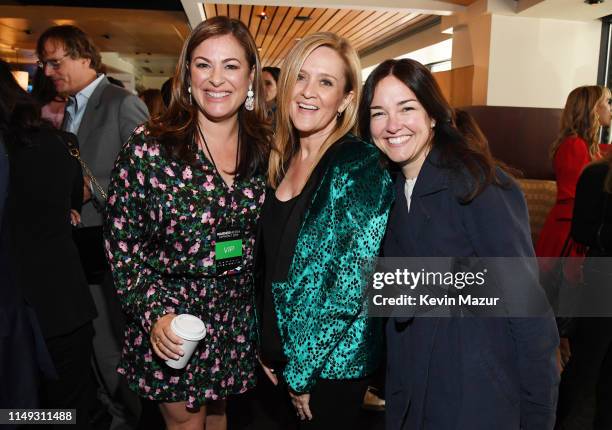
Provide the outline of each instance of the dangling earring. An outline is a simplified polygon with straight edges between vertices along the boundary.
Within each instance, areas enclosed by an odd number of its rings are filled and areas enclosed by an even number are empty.
[[[188,88],[189,98],[189,102],[191,106],[192,103],[192,89],[190,85]]]
[[[247,97],[244,104],[246,110],[249,111],[253,111],[254,107],[254,93],[252,88],[252,84],[249,84],[249,88],[247,92]]]

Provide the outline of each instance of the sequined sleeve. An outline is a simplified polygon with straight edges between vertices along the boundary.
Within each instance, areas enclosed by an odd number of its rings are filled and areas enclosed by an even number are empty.
[[[155,211],[149,206],[147,198],[151,165],[144,127],[139,127],[121,150],[112,173],[109,187],[104,230],[106,254],[111,268],[115,287],[123,309],[129,315],[140,320],[145,331],[149,332],[153,323],[162,315],[174,311],[173,298],[165,288],[163,283],[156,273],[144,264],[144,251],[147,243],[151,236],[149,227],[156,219]]]
[[[332,351],[337,356],[337,350],[351,333],[349,329],[357,318],[364,318],[364,292],[367,285],[368,269],[364,262],[371,262],[378,254],[393,197],[389,175],[380,167],[378,151],[373,150],[336,169],[328,186],[321,186],[318,193],[329,193],[316,199],[325,202],[323,206],[311,208],[311,214],[317,222],[305,224],[299,236],[288,281],[291,285],[277,285],[286,295],[279,294],[280,301],[293,302],[289,307],[297,310],[286,321],[280,321],[280,326],[285,328],[285,352],[289,361],[283,373],[290,388],[299,393],[310,391]]]

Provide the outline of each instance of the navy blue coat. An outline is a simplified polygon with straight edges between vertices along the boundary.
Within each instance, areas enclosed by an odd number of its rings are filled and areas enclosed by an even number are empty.
[[[390,318],[387,327],[388,366],[386,388],[387,430],[519,430],[551,430],[554,425],[559,376],[556,364],[557,330],[552,313],[536,318],[495,317],[441,318]],[[397,200],[390,216],[383,248],[384,257],[533,257],[526,204],[522,193],[516,184],[499,169],[498,176],[509,185],[502,187],[491,185],[468,204],[461,204],[457,197],[465,196],[470,176],[439,167],[440,153],[433,148],[422,167],[412,194],[409,213],[403,188],[404,177],[400,174],[396,181]],[[525,273],[538,273],[526,268]]]

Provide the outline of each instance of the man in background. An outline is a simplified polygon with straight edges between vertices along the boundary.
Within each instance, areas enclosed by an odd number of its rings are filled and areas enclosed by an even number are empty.
[[[93,321],[95,332],[93,341],[96,372],[101,387],[99,399],[106,404],[113,419],[110,430],[136,428],[140,412],[140,405],[137,395],[128,389],[124,380],[115,370],[120,356],[124,322],[109,271],[99,267],[104,261],[101,236],[105,195],[114,163],[121,148],[131,135],[133,130],[148,119],[147,108],[139,98],[122,88],[111,84],[105,75],[101,73],[102,63],[100,53],[88,35],[75,26],[63,25],[49,28],[40,37],[37,44],[37,52],[45,73],[53,82],[58,93],[68,96],[62,129],[77,134],[81,157],[91,171],[85,173],[84,204],[81,216],[81,221],[87,232],[78,243],[93,298],[98,311],[98,317]]]

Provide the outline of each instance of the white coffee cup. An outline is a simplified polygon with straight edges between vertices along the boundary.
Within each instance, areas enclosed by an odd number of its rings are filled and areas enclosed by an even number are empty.
[[[206,327],[203,321],[197,317],[189,314],[180,314],[171,321],[171,328],[175,334],[183,339],[183,344],[181,345],[184,355],[175,360],[175,359],[166,360],[167,365],[175,369],[180,369],[184,368],[190,359],[194,351],[200,340],[204,338],[206,334]]]

